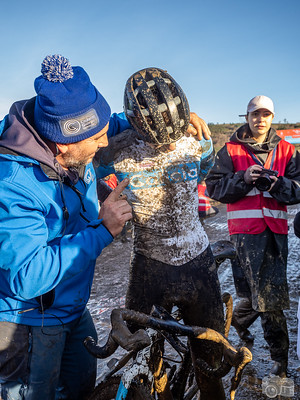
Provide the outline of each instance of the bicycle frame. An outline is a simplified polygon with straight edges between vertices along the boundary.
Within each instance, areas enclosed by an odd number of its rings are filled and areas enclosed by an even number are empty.
[[[144,349],[139,351],[132,366],[124,372],[121,378],[120,385],[116,396],[116,400],[125,400],[127,397],[128,391],[133,380],[138,376],[144,376],[149,382],[153,382],[155,386],[156,391],[164,391],[167,381],[167,377],[165,373],[163,378],[158,378],[161,371],[162,365],[162,361],[159,365],[159,368],[153,374],[149,366],[148,361],[151,357],[151,347],[157,339],[158,333],[154,330],[150,328],[147,328],[146,331],[151,341],[151,345]]]
[[[103,347],[97,346],[92,338],[86,338],[85,345],[90,353],[99,358],[105,358],[112,354],[119,345],[128,351],[128,355],[124,356],[110,373],[106,375],[105,381],[126,364],[134,356],[134,363],[122,375],[115,400],[126,400],[129,389],[136,378],[143,378],[149,382],[151,391],[157,393],[160,400],[173,400],[169,382],[164,365],[162,347],[157,346],[157,342],[164,336],[181,357],[184,364],[184,356],[186,350],[181,342],[176,342],[176,335],[210,341],[223,345],[224,355],[221,367],[215,370],[203,360],[197,360],[197,366],[209,376],[220,378],[226,375],[233,366],[235,370],[235,374],[231,381],[230,398],[234,399],[236,390],[239,384],[244,367],[252,360],[252,354],[248,348],[243,347],[237,351],[227,340],[232,316],[232,298],[228,293],[224,293],[222,297],[226,307],[225,336],[209,328],[188,326],[181,324],[168,313],[159,307],[150,315],[127,309],[114,309],[111,314],[111,322],[112,328],[107,342]],[[235,258],[235,250],[229,241],[220,241],[211,246],[218,266],[226,259]],[[184,394],[187,376],[184,365],[182,367],[185,377],[176,387],[176,392]],[[130,322],[144,328],[131,334],[125,322]],[[192,394],[183,399],[192,399]],[[156,351],[152,351],[156,345]]]

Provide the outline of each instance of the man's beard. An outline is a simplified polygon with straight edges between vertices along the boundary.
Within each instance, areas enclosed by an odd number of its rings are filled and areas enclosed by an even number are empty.
[[[68,168],[74,168],[78,169],[81,167],[86,166],[88,162],[83,160],[79,160],[75,159],[72,155],[66,153],[63,155],[64,165]]]

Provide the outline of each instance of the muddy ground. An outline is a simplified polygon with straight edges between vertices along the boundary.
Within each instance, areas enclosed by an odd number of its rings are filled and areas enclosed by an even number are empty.
[[[103,251],[97,262],[96,271],[89,307],[95,322],[99,337],[99,342],[103,345],[110,329],[110,313],[113,308],[124,306],[128,277],[130,254],[132,242],[129,233],[128,241],[124,243],[118,238]],[[290,343],[288,377],[294,382],[294,397],[288,397],[284,394],[275,398],[279,399],[300,399],[300,362],[297,358],[296,350],[297,330],[297,308],[299,296],[300,260],[300,240],[293,234],[292,223],[295,215],[300,206],[292,206],[288,208],[289,218],[289,248],[288,273],[291,307],[286,313],[290,338]],[[250,328],[251,332],[255,335],[255,341],[252,348],[253,360],[245,369],[241,383],[236,394],[236,400],[252,400],[269,399],[266,395],[262,393],[262,379],[267,376],[272,365],[267,345],[264,340],[259,318]],[[218,205],[220,213],[204,220],[203,224],[211,242],[223,239],[229,239],[226,220],[226,209],[224,205]],[[237,301],[229,262],[224,262],[219,269],[219,275],[222,291],[226,291],[232,294],[234,302]],[[235,331],[232,327],[229,336],[230,342],[237,348],[243,345]],[[98,360],[98,381],[107,370],[107,360]],[[233,373],[229,373],[228,377],[223,378],[224,385],[229,399],[230,378]]]

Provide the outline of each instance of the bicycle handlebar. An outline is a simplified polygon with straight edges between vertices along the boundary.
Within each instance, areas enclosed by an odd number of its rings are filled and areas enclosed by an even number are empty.
[[[252,354],[248,348],[243,347],[237,351],[228,341],[223,335],[213,329],[193,326],[182,325],[174,319],[161,319],[156,317],[132,310],[126,309],[114,309],[111,314],[111,320],[112,328],[107,343],[102,347],[97,345],[93,339],[89,337],[85,339],[84,344],[88,351],[97,358],[106,358],[116,350],[119,345],[130,352],[130,356],[139,350],[151,344],[150,338],[145,330],[141,329],[133,333],[130,332],[125,322],[132,322],[145,328],[149,327],[158,331],[165,331],[170,333],[202,340],[208,340],[217,343],[222,344],[224,349],[224,358],[220,367],[215,370],[208,365],[204,360],[198,360],[197,363],[201,370],[209,376],[220,377],[224,376],[230,371],[231,367],[235,367],[235,373],[231,380],[230,397],[234,399],[236,390],[241,379],[243,369],[252,359]],[[167,318],[167,313],[163,313],[156,309],[155,314]]]
[[[112,324],[116,329],[112,335],[114,339],[120,343],[124,338],[119,336],[118,331],[120,332],[119,326],[125,325],[126,326],[124,321],[137,323],[139,325],[152,328],[159,331],[164,330],[170,333],[212,341],[223,345],[224,349],[224,360],[219,368],[215,372],[212,368],[210,375],[217,375],[224,376],[230,371],[231,367],[235,367],[235,373],[231,381],[231,398],[233,398],[242,376],[242,372],[245,367],[252,359],[252,354],[247,347],[243,347],[237,351],[223,335],[213,329],[200,327],[183,325],[173,319],[161,319],[142,313],[131,310],[123,309],[114,309],[111,318]],[[127,332],[132,335],[127,327],[126,328]],[[162,317],[166,318],[165,313]],[[122,342],[125,346],[127,343]]]
[[[223,335],[213,329],[201,327],[184,325],[173,319],[160,319],[137,311],[126,309],[113,309],[111,315],[111,319],[112,329],[107,342],[104,346],[96,346],[96,351],[88,344],[95,341],[87,337],[84,342],[88,350],[92,354],[98,358],[105,358],[112,354],[119,345],[128,351],[137,351],[149,345],[150,340],[145,330],[141,329],[132,334],[124,322],[132,322],[143,327],[149,327],[158,331],[164,330],[173,334],[212,341],[223,345],[228,352],[228,358],[231,359],[238,353]],[[112,345],[113,340],[117,345]]]
[[[120,345],[112,338],[112,332],[110,332],[106,343],[102,346],[97,345],[97,344],[93,337],[89,336],[84,339],[84,345],[89,352],[91,354],[97,358],[99,358],[103,359],[108,357],[114,353]]]

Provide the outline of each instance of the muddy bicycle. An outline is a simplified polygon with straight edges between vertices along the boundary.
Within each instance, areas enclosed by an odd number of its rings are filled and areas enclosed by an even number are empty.
[[[92,338],[86,338],[85,345],[89,352],[98,358],[106,358],[115,352],[119,345],[128,351],[111,369],[97,386],[88,400],[125,400],[151,400],[155,399],[164,400],[193,400],[199,391],[194,378],[190,352],[186,339],[193,338],[215,342],[223,346],[223,357],[220,367],[213,369],[202,359],[197,360],[197,367],[209,377],[221,378],[229,373],[232,368],[236,369],[231,381],[230,398],[234,400],[235,392],[241,379],[243,369],[252,359],[251,351],[244,347],[237,350],[228,342],[227,338],[230,326],[232,313],[232,300],[230,294],[223,294],[223,300],[226,306],[225,335],[211,329],[185,325],[179,322],[181,318],[177,309],[172,315],[161,307],[154,307],[150,315],[126,309],[116,309],[112,311],[111,316],[112,329],[106,344],[102,347],[96,344]],[[229,241],[220,241],[211,246],[218,266],[226,259],[234,257],[234,249]],[[166,341],[172,349],[172,354],[176,354],[175,359],[165,355],[161,345],[162,341]],[[132,334],[129,330],[126,323],[133,323],[142,328]]]

